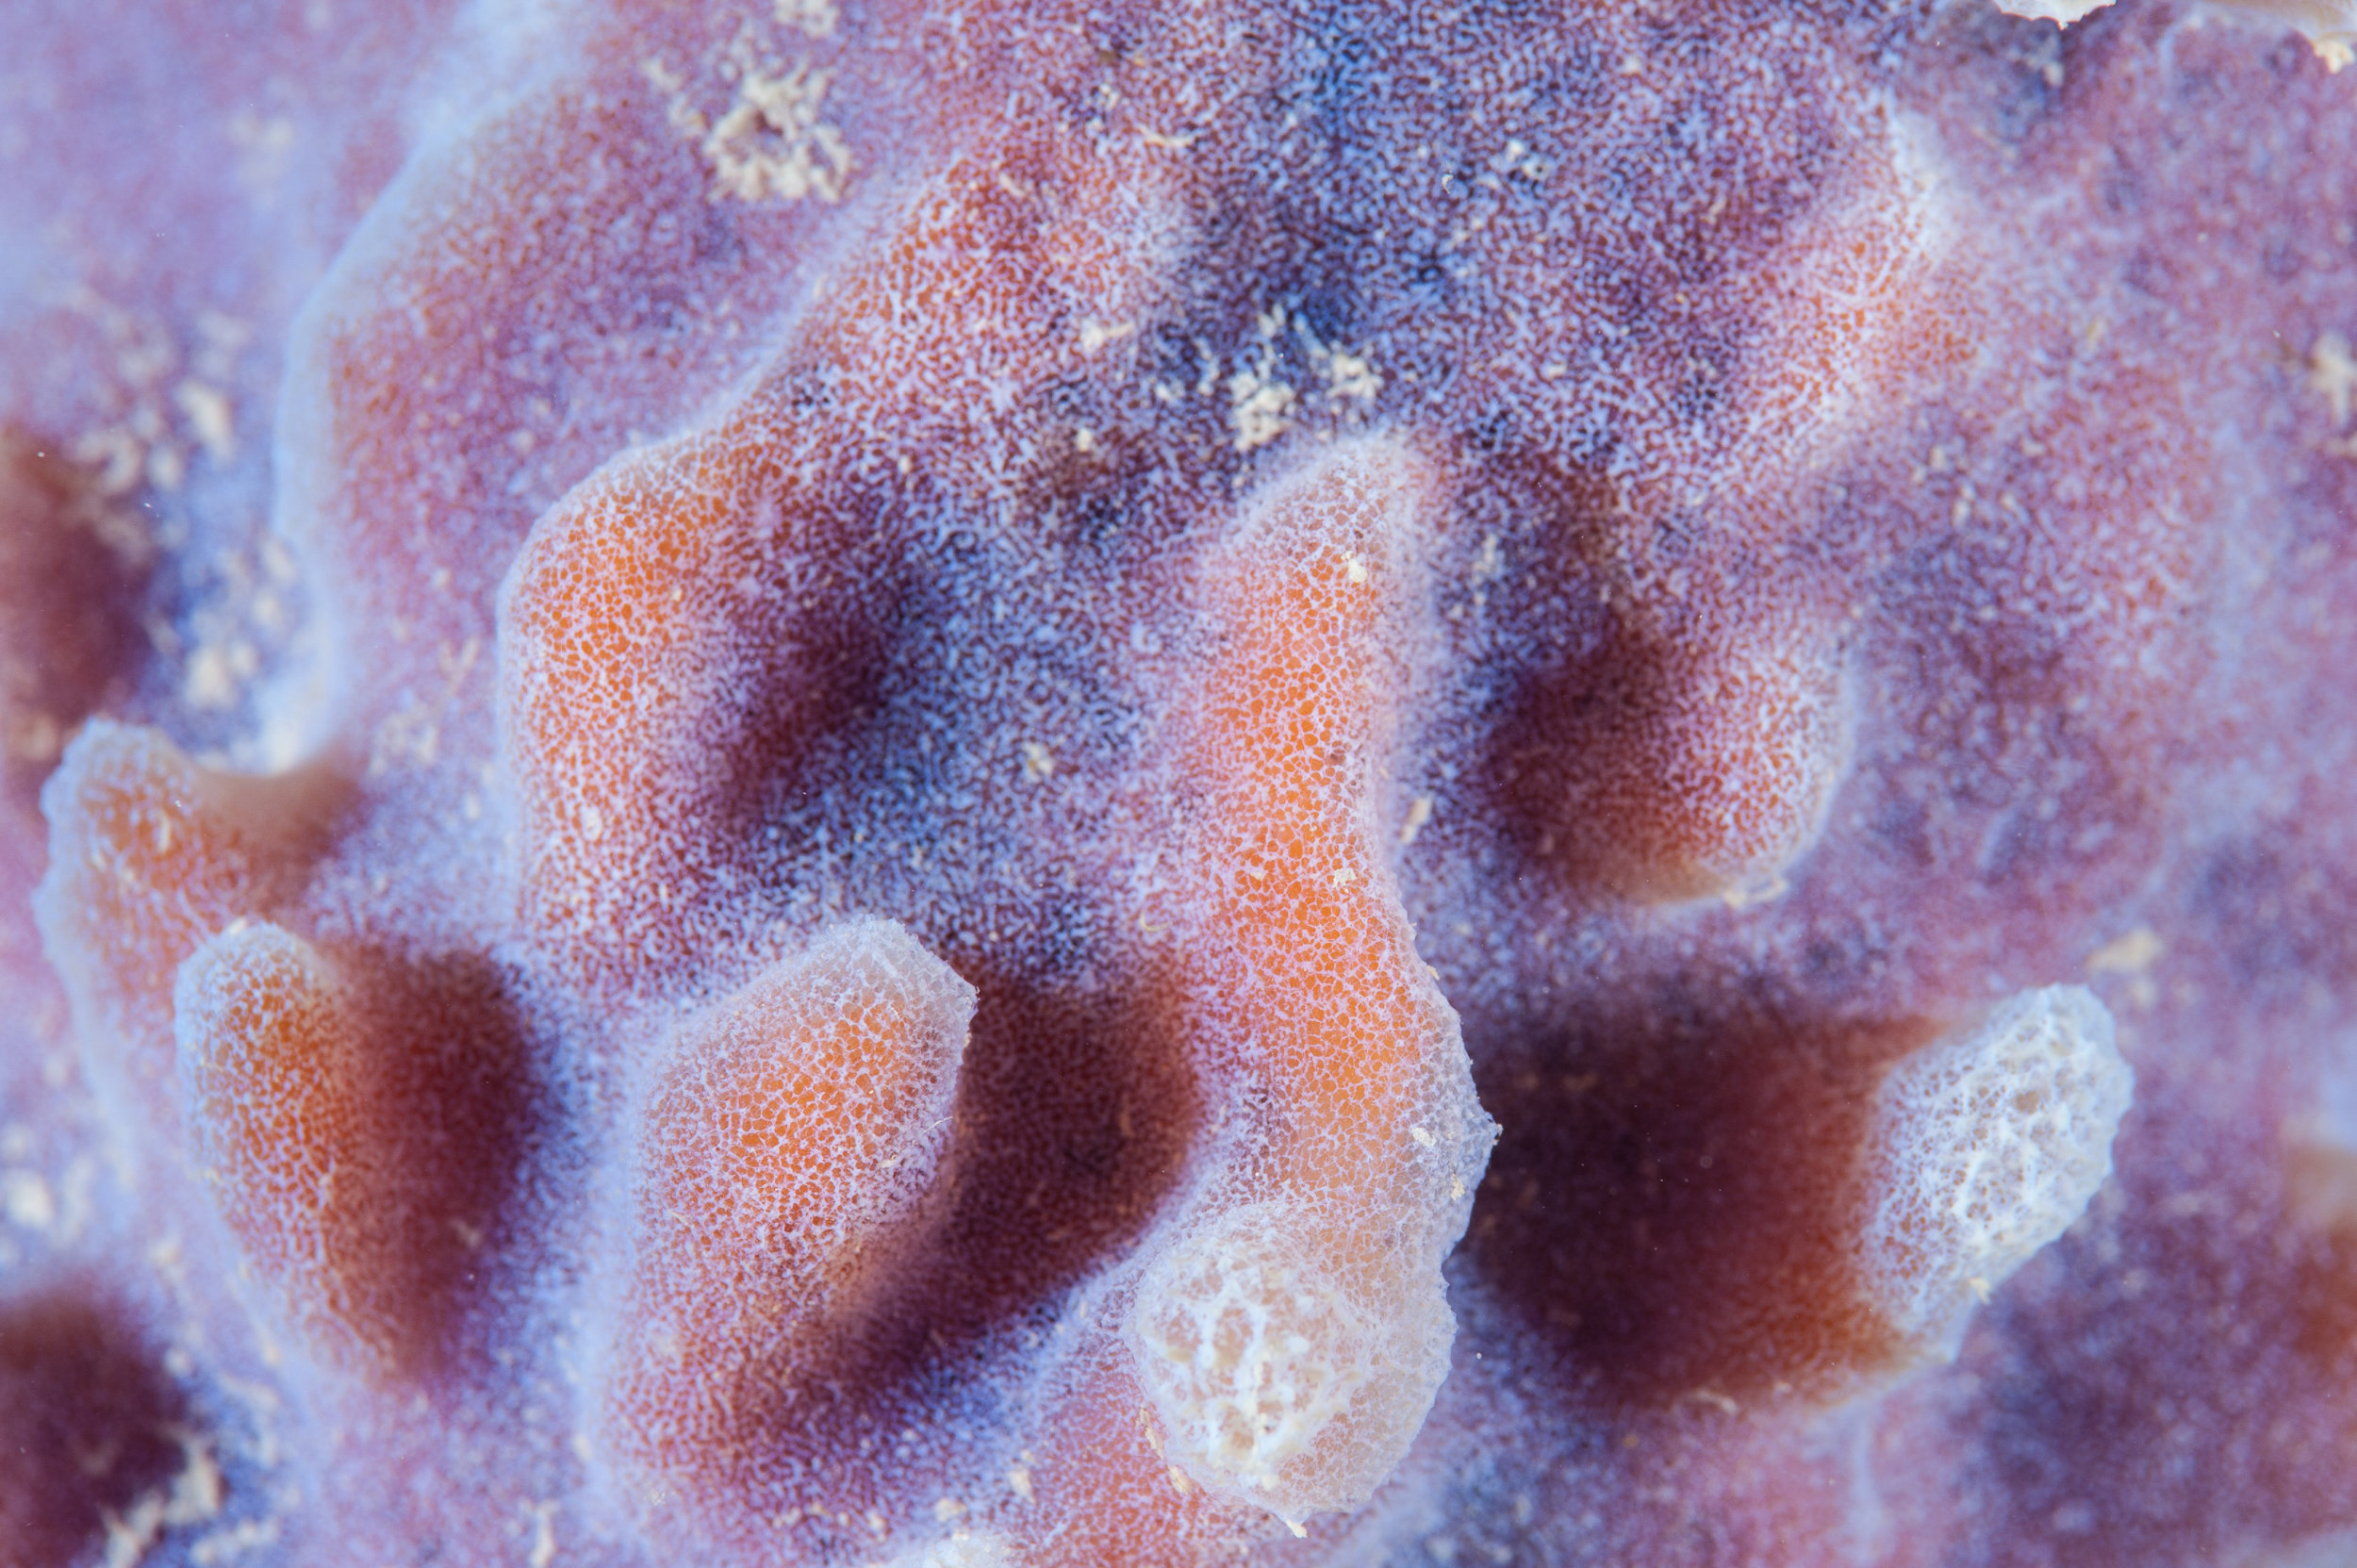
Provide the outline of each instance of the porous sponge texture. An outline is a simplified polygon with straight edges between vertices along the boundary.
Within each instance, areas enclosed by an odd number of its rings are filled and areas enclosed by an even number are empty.
[[[356,1078],[360,1070],[333,973],[310,944],[271,924],[238,924],[204,944],[181,966],[174,989],[174,1023],[191,1162],[254,1272],[275,1286],[288,1319],[314,1332],[347,1329],[368,1343],[381,1335],[369,1288],[385,1271],[371,1266],[369,1190]]]
[[[100,719],[77,736],[41,793],[50,826],[50,866],[35,900],[45,948],[68,989],[95,1086],[134,1151],[178,1133],[179,1098],[173,1068],[173,986],[182,961],[235,917],[267,912],[303,872],[309,817],[321,807],[321,787],[302,774],[266,780],[238,778],[198,767],[160,732]]]
[[[733,755],[766,750],[742,721],[750,692],[823,692],[829,681],[801,662],[798,620],[768,601],[786,597],[758,580],[760,552],[800,526],[764,456],[784,433],[764,429],[758,400],[723,426],[619,457],[579,487],[536,529],[504,586],[500,643],[503,764],[516,787],[523,911],[534,927],[626,975],[680,955],[680,925],[712,873],[681,836],[682,827],[725,830],[724,784]],[[802,702],[789,701],[772,727],[792,735]],[[790,597],[801,603],[815,591],[802,583]]]
[[[1723,897],[1739,904],[1775,896],[1819,837],[1854,750],[1854,706],[1841,663],[1823,635],[1787,628],[1753,632],[1753,640],[1670,639],[1641,626],[1619,626],[1609,672],[1594,680],[1571,680],[1556,694],[1568,781],[1548,777],[1546,817],[1558,843],[1582,876],[1645,902]]]
[[[1446,1372],[1453,1325],[1438,1268],[1460,1231],[1495,1130],[1475,1099],[1457,1018],[1417,954],[1376,828],[1380,778],[1414,681],[1426,588],[1421,530],[1432,477],[1402,448],[1369,440],[1342,447],[1274,487],[1242,520],[1209,576],[1221,632],[1182,771],[1208,807],[1207,863],[1212,886],[1195,945],[1197,1048],[1248,1107],[1246,1147],[1147,1265],[1125,1330],[1141,1384],[1161,1417],[1168,1457],[1208,1490],[1297,1520],[1362,1504],[1406,1454]]]
[[[1870,1296],[1903,1339],[1934,1352],[1952,1353],[1970,1308],[2072,1225],[2112,1172],[2111,1145],[2133,1098],[2134,1073],[2118,1048],[2111,1015],[2087,988],[2067,984],[2022,992],[2003,1002],[1978,1025],[1943,1038],[1901,1064],[1881,1086],[1863,1168],[1866,1213],[1860,1235],[1860,1272]]]
[[[1250,1498],[1291,1519],[1354,1505],[1397,1463],[1403,1430],[1412,1437],[1445,1374],[1455,1320],[1442,1298],[1437,1272],[1402,1281],[1386,1298],[1367,1299],[1327,1268],[1332,1243],[1314,1232],[1344,1216],[1303,1213],[1275,1203],[1233,1210],[1157,1259],[1145,1279],[1129,1336],[1142,1383],[1164,1423],[1166,1455],[1209,1489]]]
[[[759,1447],[766,1424],[792,1399],[813,1333],[853,1303],[865,1277],[898,1261],[939,1172],[975,991],[896,922],[858,918],[832,928],[805,953],[771,966],[682,1031],[642,1115],[633,1264],[605,1374],[604,1418],[608,1447],[630,1489],[651,1497],[680,1484],[694,1497],[727,1492],[702,1483],[727,1474]]]

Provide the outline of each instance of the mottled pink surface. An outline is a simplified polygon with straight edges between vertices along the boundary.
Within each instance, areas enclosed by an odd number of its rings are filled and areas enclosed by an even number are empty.
[[[1950,6],[1030,6],[347,7],[267,9],[16,5],[0,22],[0,1563],[1146,1562],[2323,1565],[2357,1560],[2357,685],[2356,82],[2268,25],[2128,0],[2069,29]],[[938,1179],[911,1230],[747,1407],[647,1429],[727,1431],[728,1452],[651,1453],[612,1346],[633,1343],[652,1083],[740,986],[860,915],[894,918],[978,993]],[[1373,1157],[1300,1132],[1347,1097],[1306,1017],[1432,987],[1501,1134],[1447,1269],[1452,1368],[1411,1450],[1366,1506],[1285,1526],[1173,1470],[1120,1329],[1147,1264],[1221,1201],[1308,1191],[1336,1238],[1451,1224]],[[1889,1066],[2008,994],[2074,981],[2104,999],[2136,1079],[2112,1176],[2082,1219],[1976,1311],[1954,1363],[1912,1364],[1858,1303],[1845,1196]],[[370,1083],[328,1264],[280,1272],[205,1161],[181,960],[238,919],[272,921],[333,958]],[[1383,614],[1331,634],[1333,724],[1280,777],[1246,714],[1294,545],[1329,524],[1374,563]],[[1296,778],[1343,790],[1297,838],[1350,852],[1367,935],[1285,943],[1248,871]],[[734,187],[717,124],[752,81],[803,95],[800,187]],[[163,805],[194,834],[168,897],[121,889],[110,813]],[[207,782],[135,729],[90,727],[37,805],[66,732],[92,715],[156,729],[205,767],[289,783]],[[1402,1072],[1445,1101],[1440,1025]],[[639,658],[652,698],[596,685]],[[1287,1163],[1336,1147],[1329,1191]]]

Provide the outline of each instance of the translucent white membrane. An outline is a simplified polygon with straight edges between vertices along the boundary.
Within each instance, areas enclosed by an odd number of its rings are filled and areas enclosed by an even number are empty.
[[[2057,986],[2017,993],[1979,1023],[1940,1039],[1894,1068],[1881,1089],[1867,1146],[1859,1265],[1868,1296],[1903,1338],[1934,1355],[1953,1355],[1971,1308],[2075,1222],[2112,1171],[2111,1145],[2133,1096],[2134,1073],[2117,1047],[2112,1015],[2085,986]]]

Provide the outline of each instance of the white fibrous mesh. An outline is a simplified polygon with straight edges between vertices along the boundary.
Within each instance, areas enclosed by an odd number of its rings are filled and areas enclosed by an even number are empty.
[[[2117,1048],[2112,1015],[2085,986],[2056,986],[2018,993],[1977,1026],[1941,1039],[1898,1066],[1883,1084],[1869,1139],[1864,1171],[1867,1212],[1860,1237],[1861,1271],[1870,1297],[1900,1334],[1910,1342],[1951,1352],[1970,1309],[2073,1224],[2112,1171],[2111,1144],[2133,1097],[2134,1072]]]
[[[1151,1275],[1137,1327],[1142,1369],[1171,1424],[1171,1441],[1198,1464],[1250,1490],[1268,1491],[1279,1485],[1279,1466],[1306,1449],[1330,1420],[1345,1409],[1369,1374],[1371,1329],[1329,1278],[1247,1215],[1168,1254]]]
[[[1404,1272],[1389,1299],[1369,1300],[1352,1291],[1320,1259],[1319,1223],[1275,1202],[1232,1211],[1161,1256],[1146,1273],[1127,1331],[1141,1380],[1163,1424],[1166,1456],[1211,1491],[1254,1501],[1290,1520],[1361,1503],[1404,1454],[1445,1374],[1454,1320],[1441,1296],[1437,1273],[1422,1278]]]
[[[2266,25],[2292,27],[2309,40],[2335,72],[2343,68],[2352,57],[2352,45],[2357,43],[2357,5],[2350,0],[2217,0],[2216,14]],[[2114,0],[1992,0],[1998,11],[2026,20],[2050,20],[2065,27],[2114,4]]]
[[[2113,0],[1994,0],[1997,9],[2008,15],[2028,20],[2050,20],[2067,26],[2111,4]]]

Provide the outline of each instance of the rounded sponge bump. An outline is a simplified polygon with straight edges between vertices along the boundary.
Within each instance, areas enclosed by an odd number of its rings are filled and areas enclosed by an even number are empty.
[[[1159,1256],[1146,1272],[1126,1331],[1141,1382],[1162,1423],[1166,1456],[1210,1491],[1256,1502],[1291,1521],[1362,1503],[1403,1457],[1446,1374],[1455,1321],[1442,1298],[1438,1273],[1403,1273],[1387,1281],[1389,1299],[1368,1300],[1327,1260],[1334,1215],[1307,1215],[1278,1202],[1232,1210]]]
[[[2118,1048],[2111,1014],[2086,987],[2065,985],[2019,992],[1974,1026],[1951,1033],[1898,1065],[1880,1088],[1863,1164],[1859,1271],[1867,1295],[1904,1342],[1934,1354],[1953,1356],[1970,1309],[2077,1220],[2112,1171],[2111,1145],[2134,1095],[2134,1072]]]
[[[746,502],[725,437],[700,433],[618,457],[577,487],[536,527],[510,573],[502,606],[503,751],[517,795],[524,909],[531,922],[626,968],[671,919],[672,888],[690,858],[676,851],[676,832],[699,805],[716,747],[697,743],[710,666],[724,653],[705,628],[733,620],[713,606],[714,578],[747,569],[731,549]]]
[[[173,1081],[173,979],[184,958],[235,918],[270,910],[304,872],[318,823],[336,809],[338,786],[317,767],[272,778],[239,777],[199,767],[158,730],[92,720],[70,746],[41,795],[50,828],[50,864],[35,900],[45,949],[67,986],[87,1071],[135,1150],[177,1132],[178,1097]]]
[[[895,1266],[931,1209],[976,991],[894,921],[867,918],[836,925],[802,954],[771,966],[682,1030],[640,1117],[634,1254],[602,1400],[609,1447],[632,1489],[651,1499],[678,1489],[701,1494],[692,1472],[725,1474],[762,1446],[771,1422],[788,1416],[815,1332],[854,1307],[864,1281]]]
[[[316,1343],[324,1339],[366,1355],[395,1336],[376,1287],[388,1272],[374,1256],[381,1228],[371,1223],[371,1177],[360,1058],[334,975],[324,958],[305,940],[268,923],[237,922],[198,948],[179,968],[173,994],[173,1018],[190,1153],[225,1227],[253,1273],[274,1290],[287,1321]]]
[[[875,623],[892,598],[874,530],[845,529],[799,478],[816,435],[795,420],[788,393],[772,387],[750,393],[710,423],[617,457],[581,482],[536,523],[505,577],[499,613],[499,763],[512,787],[521,912],[551,965],[586,987],[663,985],[696,969],[696,955],[729,935],[727,921],[699,925],[700,913],[735,883],[715,844],[758,831],[761,792],[791,770],[865,668]]]
[[[1854,712],[1838,664],[1821,649],[1767,645],[1688,655],[1692,668],[1671,660],[1661,684],[1678,688],[1621,747],[1617,799],[1608,787],[1575,803],[1613,836],[1629,891],[1658,900],[1716,896],[1739,905],[1778,895],[1791,870],[1818,839],[1854,747]]]

